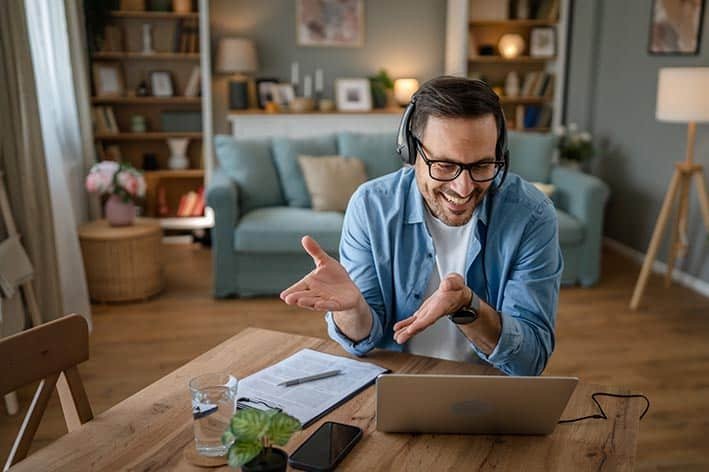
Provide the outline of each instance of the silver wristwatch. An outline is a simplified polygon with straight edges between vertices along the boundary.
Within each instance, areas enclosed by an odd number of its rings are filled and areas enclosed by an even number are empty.
[[[475,292],[471,290],[472,296],[470,304],[461,308],[457,311],[448,315],[448,317],[453,323],[462,325],[465,324],[469,324],[475,321],[479,316],[480,303],[481,303],[480,299]]]

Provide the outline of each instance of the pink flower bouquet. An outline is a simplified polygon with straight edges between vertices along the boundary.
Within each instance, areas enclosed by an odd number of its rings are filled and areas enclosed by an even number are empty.
[[[92,193],[116,195],[120,197],[124,202],[135,201],[145,196],[146,187],[145,180],[141,172],[128,164],[111,161],[103,161],[93,165],[86,179],[86,189]]]

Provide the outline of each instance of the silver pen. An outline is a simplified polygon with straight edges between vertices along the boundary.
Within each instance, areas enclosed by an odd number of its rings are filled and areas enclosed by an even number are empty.
[[[290,380],[279,383],[278,386],[284,386],[288,387],[312,381],[328,378],[334,376],[338,375],[342,372],[339,370],[333,370],[313,375],[295,379]]]

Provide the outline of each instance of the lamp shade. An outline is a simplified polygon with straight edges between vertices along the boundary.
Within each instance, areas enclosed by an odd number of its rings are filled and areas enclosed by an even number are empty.
[[[409,78],[402,78],[394,80],[394,98],[399,105],[405,106],[410,102],[413,95],[419,88],[419,83],[417,79]]]
[[[523,52],[525,48],[525,41],[521,35],[514,33],[510,33],[502,35],[498,42],[498,50],[501,55],[506,58],[514,58],[520,56]]]
[[[657,98],[656,117],[659,121],[682,122],[709,122],[709,67],[695,67],[693,68],[662,68],[659,72]]]
[[[216,63],[217,72],[226,74],[237,73],[250,73],[255,72],[258,68],[258,64],[255,47],[253,41],[243,38],[224,38],[220,40],[217,54]]]

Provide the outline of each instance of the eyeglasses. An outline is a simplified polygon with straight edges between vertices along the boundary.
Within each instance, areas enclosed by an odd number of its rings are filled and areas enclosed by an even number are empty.
[[[442,160],[433,160],[429,159],[424,150],[423,145],[419,139],[414,137],[418,152],[420,153],[429,170],[429,174],[432,179],[443,182],[453,181],[461,174],[464,169],[467,170],[472,180],[479,183],[491,181],[495,179],[504,165],[504,160],[489,159],[469,164],[464,164]]]

